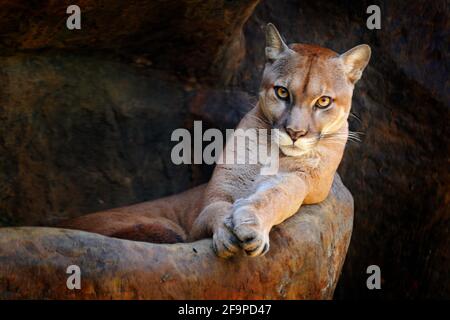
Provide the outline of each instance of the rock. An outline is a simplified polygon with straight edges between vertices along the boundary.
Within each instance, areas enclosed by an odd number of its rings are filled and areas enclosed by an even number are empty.
[[[245,44],[242,32],[243,27],[259,0],[221,1],[198,1],[180,0],[158,1],[101,2],[93,0],[81,0],[76,3],[80,8],[82,16],[81,30],[70,30],[66,28],[66,20],[69,16],[66,12],[67,7],[73,3],[66,1],[52,1],[46,0],[33,3],[21,1],[0,0],[0,52],[12,53],[20,51],[55,49],[113,52],[117,53],[130,61],[143,62],[158,69],[175,71],[185,77],[194,76],[211,79],[213,75],[226,78],[234,72],[245,53]]]
[[[170,160],[171,149],[176,142],[171,142],[171,134],[176,128],[183,127],[186,114],[183,87],[164,73],[155,71],[141,73],[133,67],[114,60],[104,60],[98,55],[82,56],[70,54],[44,54],[0,57],[0,129],[0,225],[49,225],[69,217],[160,197],[172,193],[179,192],[192,186],[190,166],[176,166]]]
[[[110,238],[86,232],[54,228],[32,227],[0,228],[0,299],[200,299],[331,299],[340,273],[350,239],[353,220],[353,199],[337,175],[331,193],[322,204],[305,206],[295,215],[271,231],[271,249],[264,257],[252,258],[240,255],[227,260],[216,257],[212,251],[210,239],[181,244],[155,244]],[[66,268],[71,265],[78,265],[81,270],[81,290],[69,290],[66,286],[67,277]]]

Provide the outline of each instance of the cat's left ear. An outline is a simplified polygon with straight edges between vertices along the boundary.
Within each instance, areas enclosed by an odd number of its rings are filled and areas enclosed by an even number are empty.
[[[367,44],[363,44],[355,47],[344,53],[340,55],[340,58],[343,62],[345,69],[350,81],[355,84],[361,77],[363,71],[367,65],[370,59],[371,55],[371,49]]]
[[[286,51],[290,50],[286,44],[283,40],[280,34],[276,28],[272,23],[268,23],[266,27],[266,46],[265,50],[267,61],[273,61],[279,58]]]

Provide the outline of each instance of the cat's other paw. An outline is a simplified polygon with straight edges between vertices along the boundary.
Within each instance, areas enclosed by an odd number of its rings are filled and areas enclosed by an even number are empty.
[[[239,207],[232,213],[231,220],[226,222],[228,227],[233,231],[234,235],[238,238],[240,247],[244,250],[247,255],[252,257],[261,256],[267,253],[269,249],[269,233],[262,225],[259,218],[253,209],[247,205],[242,207]]]
[[[224,225],[218,227],[215,231],[213,235],[212,244],[213,249],[215,253],[218,257],[225,258],[229,258],[237,253],[240,249],[239,245],[239,241],[233,233]],[[229,216],[226,220],[230,220]],[[229,221],[226,223],[229,224]]]

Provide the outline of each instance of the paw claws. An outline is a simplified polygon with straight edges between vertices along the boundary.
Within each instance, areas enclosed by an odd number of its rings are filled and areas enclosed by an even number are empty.
[[[234,227],[233,222],[231,218],[231,216],[229,217],[224,220],[224,224],[230,231],[233,230]]]

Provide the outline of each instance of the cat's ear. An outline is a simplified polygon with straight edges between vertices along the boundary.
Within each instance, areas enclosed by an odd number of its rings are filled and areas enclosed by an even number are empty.
[[[371,49],[367,44],[363,44],[355,47],[344,53],[340,55],[340,58],[343,62],[345,69],[350,81],[355,84],[361,77],[363,71],[367,65],[370,59],[371,55]]]
[[[284,42],[281,36],[276,28],[272,23],[268,23],[266,27],[266,46],[265,51],[266,57],[268,61],[273,61],[279,58],[283,52],[289,50],[288,46]]]

